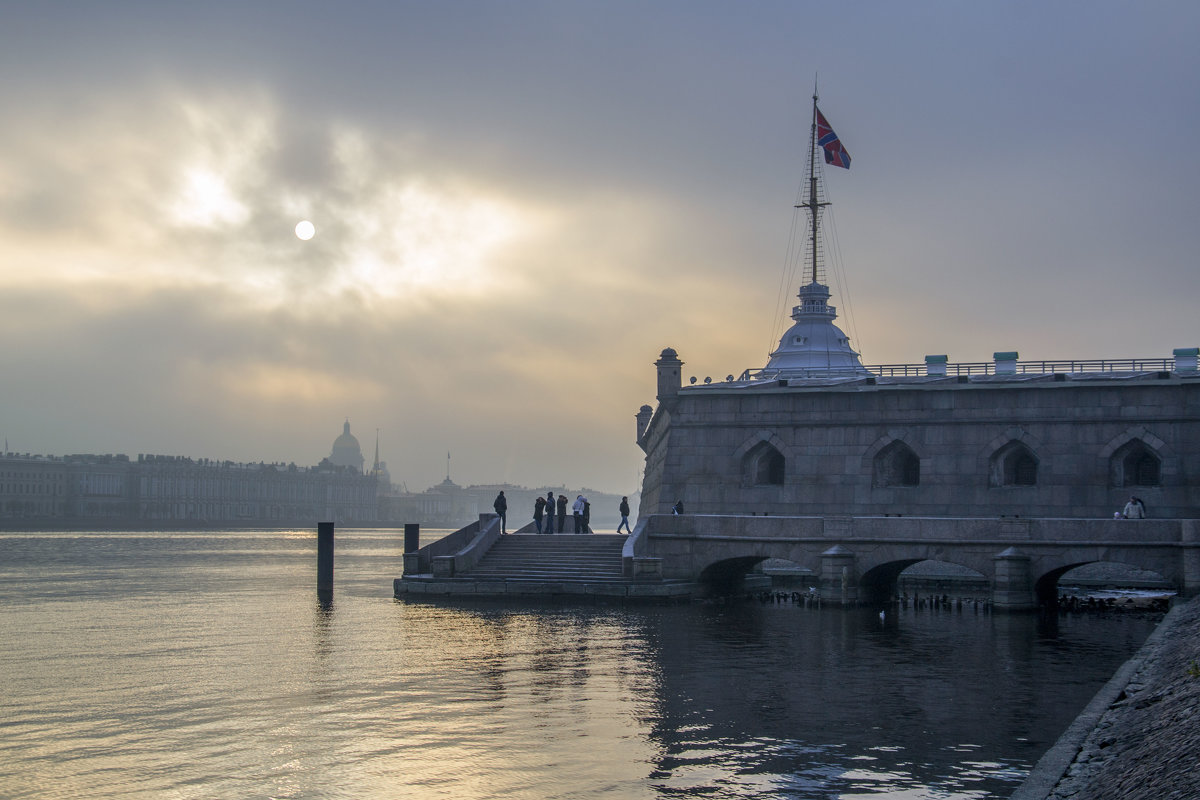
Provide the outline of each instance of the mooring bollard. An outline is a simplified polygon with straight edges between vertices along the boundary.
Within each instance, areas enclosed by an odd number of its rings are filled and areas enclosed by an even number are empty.
[[[334,522],[319,522],[318,527],[317,560],[317,589],[319,601],[323,603],[332,602],[334,578]]]
[[[419,537],[420,525],[416,523],[406,523],[404,526],[404,553],[413,553],[420,550]]]

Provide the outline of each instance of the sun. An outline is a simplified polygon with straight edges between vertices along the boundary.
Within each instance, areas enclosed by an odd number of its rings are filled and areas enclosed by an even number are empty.
[[[295,226],[295,235],[300,239],[306,241],[312,239],[315,234],[315,226],[310,220],[302,220]]]

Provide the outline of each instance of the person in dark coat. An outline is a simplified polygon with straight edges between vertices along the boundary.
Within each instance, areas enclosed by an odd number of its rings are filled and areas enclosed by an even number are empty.
[[[557,499],[557,515],[558,529],[560,533],[565,532],[565,522],[568,503],[568,497],[564,494],[560,493]]]
[[[507,500],[502,489],[493,503],[494,510],[500,519],[502,534],[506,533],[506,522]]]
[[[590,533],[590,502],[585,496],[583,505],[582,522],[583,526],[582,533]]]
[[[538,534],[542,534],[542,521],[546,503],[546,499],[539,495],[536,499],[533,516]]]
[[[672,508],[672,514],[677,515],[683,515],[684,511],[682,500],[678,500]]]
[[[629,519],[630,509],[627,496],[623,496],[619,505],[619,512],[621,517],[621,521],[616,531],[619,534],[624,526],[627,533],[632,533],[629,523]]]
[[[551,534],[555,533],[555,518],[556,502],[552,492],[548,492],[546,500],[546,533]]]

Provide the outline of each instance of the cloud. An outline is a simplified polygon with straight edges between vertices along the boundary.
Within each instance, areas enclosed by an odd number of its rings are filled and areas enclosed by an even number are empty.
[[[716,4],[505,5],[355,4],[352,14],[314,4],[220,4],[183,8],[160,4],[14,10],[0,35],[0,109],[0,336],[19,345],[0,349],[0,428],[21,450],[159,452],[242,460],[318,461],[349,416],[361,441],[379,427],[392,474],[416,489],[442,480],[449,447],[457,481],[575,482],[628,492],[641,458],[632,441],[634,412],[654,397],[654,358],[669,344],[700,380],[762,366],[782,331],[799,282],[784,259],[795,187],[802,185],[812,72],[821,70],[822,107],[855,157],[853,170],[828,177],[837,217],[827,228],[845,271],[830,270],[840,322],[870,363],[918,362],[929,352],[975,361],[1012,348],[1031,358],[1154,356],[1194,343],[1197,229],[1191,220],[1197,90],[1162,76],[1194,74],[1198,59],[1186,36],[1198,13],[1181,7],[1150,15],[1109,4],[1082,22],[1072,9],[1041,9],[1034,27],[1021,7],[877,6],[854,26],[839,25],[838,12],[768,2],[749,12]],[[317,236],[304,243],[292,233],[300,218],[313,221]]]

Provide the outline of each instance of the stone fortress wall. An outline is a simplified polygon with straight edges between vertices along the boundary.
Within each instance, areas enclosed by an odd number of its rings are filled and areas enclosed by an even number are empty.
[[[939,377],[745,381],[687,387],[665,383],[660,360],[659,407],[639,416],[639,444],[647,454],[641,514],[666,513],[681,499],[687,513],[781,515],[911,515],[969,517],[1111,518],[1133,494],[1144,500],[1150,517],[1200,518],[1200,376],[1194,370],[1127,373],[979,375]]]

